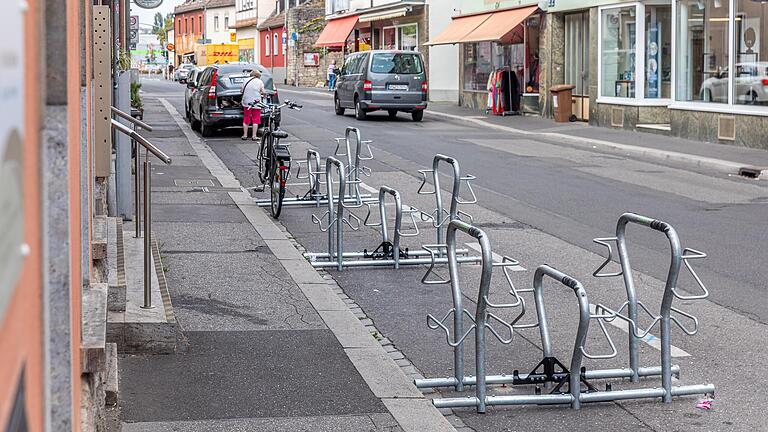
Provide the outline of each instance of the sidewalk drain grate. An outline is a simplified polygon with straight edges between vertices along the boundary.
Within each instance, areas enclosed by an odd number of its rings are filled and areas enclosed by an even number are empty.
[[[214,186],[213,180],[207,179],[175,179],[174,184],[178,187],[188,187],[197,186],[201,187],[206,186]]]

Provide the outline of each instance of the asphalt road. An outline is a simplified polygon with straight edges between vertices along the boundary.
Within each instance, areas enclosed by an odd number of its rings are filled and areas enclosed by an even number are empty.
[[[617,219],[623,212],[630,211],[667,221],[677,229],[686,246],[704,250],[710,255],[698,272],[711,286],[722,288],[712,290],[711,301],[764,324],[768,321],[768,256],[763,248],[768,242],[768,182],[727,177],[720,174],[704,175],[688,172],[683,166],[662,166],[653,161],[633,164],[631,160],[621,156],[593,153],[589,159],[571,155],[573,150],[554,142],[490,130],[480,130],[475,126],[449,122],[427,114],[423,123],[413,123],[407,114],[400,114],[396,121],[389,120],[385,113],[372,114],[367,121],[359,122],[349,115],[336,117],[333,112],[331,99],[314,93],[300,94],[284,91],[282,97],[304,103],[305,108],[299,112],[284,110],[284,127],[296,137],[330,151],[333,137],[341,136],[346,126],[352,125],[361,129],[363,137],[374,141],[374,146],[426,168],[435,152],[453,155],[460,160],[463,172],[477,175],[480,205],[581,247],[599,253],[602,249],[592,243],[592,238],[612,235]],[[666,271],[665,245],[640,234],[637,243],[652,250],[648,256],[639,257],[632,264],[655,277],[662,277]],[[183,85],[147,80],[144,89],[147,93],[173,95],[171,100],[183,114]],[[235,137],[240,132],[233,129],[224,132],[224,136]],[[519,151],[514,148],[521,142],[527,150]],[[664,139],[648,134],[647,139]]]
[[[362,123],[349,116],[334,116],[331,99],[319,93],[283,91],[280,96],[305,104],[302,112],[283,110],[283,127],[300,141],[292,144],[293,157],[301,158],[305,147],[317,148],[324,157],[334,151],[333,138],[340,136],[348,125],[359,127],[364,139],[371,139],[376,160],[370,162],[375,174],[365,182],[374,187],[385,183],[406,192],[406,202],[428,209],[415,193],[418,183],[416,169],[428,168],[435,153],[453,155],[461,162],[462,172],[476,175],[477,207],[471,210],[480,226],[490,233],[495,251],[520,259],[529,270],[545,261],[587,279],[605,253],[591,239],[614,235],[616,221],[622,213],[630,211],[666,221],[676,228],[684,246],[708,252],[708,258],[694,266],[712,294],[707,301],[683,303],[698,315],[703,329],[695,338],[684,338],[676,331],[673,343],[691,354],[685,378],[716,382],[723,411],[708,419],[685,400],[671,410],[659,410],[656,404],[621,405],[632,421],[615,423],[615,430],[665,430],[667,425],[675,430],[746,430],[762,423],[742,423],[764,407],[765,398],[751,396],[764,390],[744,373],[764,355],[765,325],[768,321],[767,257],[761,246],[768,244],[768,182],[690,171],[685,167],[572,148],[562,143],[491,130],[426,114],[422,123],[413,123],[405,113],[390,121],[385,114],[374,114]],[[342,287],[421,370],[436,376],[449,373],[450,361],[432,357],[437,348],[419,336],[424,332],[423,315],[411,320],[409,311],[418,314],[425,308],[426,297],[407,298],[420,276],[410,270],[399,273],[347,271],[333,275]],[[632,261],[639,282],[664,280],[669,262],[667,240],[648,230],[630,228]],[[238,140],[240,131],[234,128],[206,141],[244,184],[254,184],[249,158],[254,149]],[[280,220],[308,250],[322,249],[323,238],[308,222],[311,210],[287,209]],[[615,421],[616,411],[600,407],[574,420],[565,410],[541,412],[543,417],[562,423],[563,427],[605,425],[604,421]],[[183,85],[147,80],[144,85],[145,97],[164,97],[183,113]],[[586,283],[591,299],[622,295],[621,283],[608,287],[599,279]],[[465,422],[479,430],[502,430],[498,418],[466,415]],[[349,244],[367,244],[366,233],[351,233]],[[511,431],[527,424],[512,421],[513,416],[502,417]],[[692,278],[681,279],[682,288],[694,292]],[[392,298],[379,293],[392,285]],[[658,352],[650,350],[646,358],[658,360]],[[535,353],[518,354],[533,362]],[[556,305],[552,315],[566,312]],[[553,331],[568,333],[567,325]],[[647,139],[665,139],[648,134]],[[540,418],[533,416],[531,428]],[[528,341],[536,346],[535,335]]]

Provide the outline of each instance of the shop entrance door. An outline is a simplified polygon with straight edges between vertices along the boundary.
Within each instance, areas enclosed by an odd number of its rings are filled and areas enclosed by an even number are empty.
[[[574,85],[573,94],[573,112],[578,119],[584,121],[589,121],[589,89],[588,85],[589,77],[589,13],[586,11],[578,13],[565,15],[565,83]]]

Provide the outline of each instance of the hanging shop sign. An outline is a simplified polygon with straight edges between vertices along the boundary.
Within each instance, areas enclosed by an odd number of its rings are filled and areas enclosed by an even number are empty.
[[[161,5],[163,0],[133,0],[134,3],[138,6],[145,9],[154,9],[160,6]]]

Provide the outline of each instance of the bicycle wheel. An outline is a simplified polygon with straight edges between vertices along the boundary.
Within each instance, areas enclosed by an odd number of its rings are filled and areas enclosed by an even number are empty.
[[[272,165],[273,169],[270,181],[271,194],[270,192],[271,206],[271,213],[274,219],[279,218],[281,211],[286,187],[287,167],[283,161],[273,160]]]
[[[271,164],[272,160],[273,137],[265,129],[265,132],[261,139],[259,153],[258,152],[259,166],[259,178],[262,184],[266,183],[270,178],[272,170]]]

